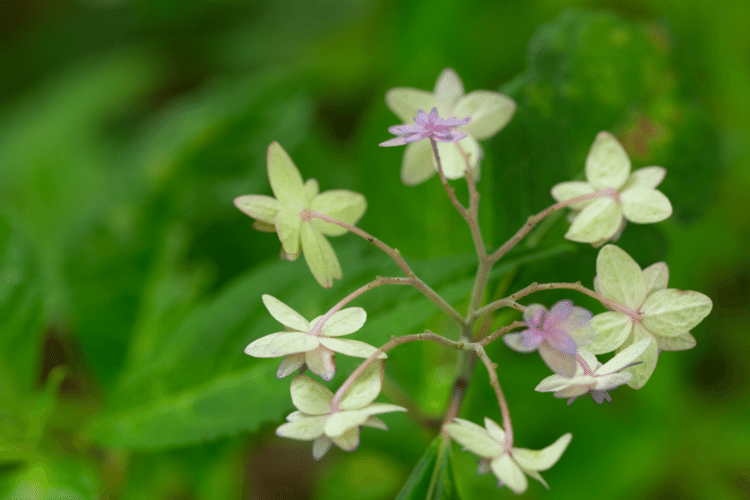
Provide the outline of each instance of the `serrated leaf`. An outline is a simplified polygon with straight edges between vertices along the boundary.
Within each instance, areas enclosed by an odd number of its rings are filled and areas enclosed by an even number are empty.
[[[252,432],[265,423],[278,421],[290,410],[291,404],[287,390],[282,386],[270,382],[275,381],[275,364],[259,361],[248,369],[221,375],[202,385],[183,390],[171,395],[160,398],[138,407],[115,413],[106,414],[90,425],[85,432],[89,439],[106,446],[134,449],[154,449],[192,444],[242,432]]]

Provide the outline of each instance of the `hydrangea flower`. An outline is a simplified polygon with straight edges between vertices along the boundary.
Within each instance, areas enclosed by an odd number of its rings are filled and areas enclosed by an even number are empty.
[[[507,345],[518,352],[531,352],[537,349],[541,357],[550,368],[557,373],[570,377],[575,373],[576,367],[575,357],[579,346],[585,346],[593,340],[594,331],[588,324],[593,315],[587,310],[573,305],[571,300],[563,300],[556,303],[549,312],[543,305],[533,304],[526,308],[523,317],[528,329],[521,332],[506,334],[503,339]]]
[[[468,136],[465,133],[455,130],[454,127],[465,125],[470,121],[470,117],[460,120],[456,117],[445,119],[441,119],[436,108],[432,108],[429,114],[420,109],[417,113],[417,116],[413,118],[415,125],[401,125],[393,126],[388,129],[392,134],[400,136],[378,144],[383,147],[399,146],[414,142],[431,137],[438,142],[455,142]]]
[[[669,273],[667,265],[661,261],[643,270],[625,251],[614,245],[606,245],[599,252],[596,265],[597,275],[594,281],[595,291],[615,304],[610,311],[596,315],[590,323],[596,332],[596,338],[586,349],[593,354],[600,354],[624,348],[645,338],[653,338],[655,342],[650,343],[642,358],[643,363],[630,369],[633,376],[627,385],[638,390],[645,384],[655,369],[659,350],[668,351],[689,349],[695,345],[695,340],[689,331],[703,320],[712,310],[712,300],[702,293],[667,288]]]
[[[306,210],[313,210],[353,225],[361,218],[366,208],[366,200],[361,194],[346,190],[332,190],[320,193],[317,181],[313,178],[303,183],[302,177],[290,157],[276,141],[268,147],[267,166],[269,179],[275,198],[263,195],[244,195],[233,200],[238,209],[256,220],[253,227],[261,231],[276,232],[280,239],[285,256],[290,260],[295,260],[302,250],[312,274],[321,286],[329,289],[334,279],[342,278],[342,271],[334,250],[324,235],[335,236],[345,234],[347,230],[337,225],[320,220],[307,218],[303,215]]]
[[[559,183],[552,188],[552,197],[559,202],[603,190],[615,190],[617,194],[613,197],[605,197],[579,202],[570,207],[573,211],[570,216],[571,226],[564,237],[573,241],[589,243],[599,247],[610,239],[617,239],[623,228],[626,220],[642,224],[659,222],[669,217],[672,212],[672,207],[668,199],[659,191],[655,189],[661,182],[666,174],[665,168],[655,166],[650,166],[631,172],[630,161],[624,149],[614,136],[608,132],[602,131],[596,137],[586,158],[585,171],[587,182],[577,181]]]
[[[603,365],[596,358],[593,354],[583,350],[579,351],[580,358],[575,374],[572,378],[563,377],[557,374],[551,375],[540,382],[535,390],[541,392],[555,392],[554,396],[558,398],[569,398],[567,404],[569,405],[578,397],[590,393],[592,398],[600,405],[604,399],[611,403],[611,398],[607,391],[612,390],[623,384],[627,383],[632,377],[632,373],[620,371],[632,364],[637,358],[643,354],[653,340],[649,338],[644,338],[623,350]]]
[[[471,121],[460,130],[468,136],[454,143],[437,143],[444,174],[449,179],[461,178],[465,175],[466,165],[464,154],[468,155],[473,177],[479,178],[478,166],[483,152],[477,140],[486,139],[493,136],[509,122],[515,110],[515,102],[503,94],[486,90],[477,90],[464,95],[463,83],[453,69],[447,68],[442,71],[432,92],[411,88],[400,87],[391,89],[385,95],[386,103],[393,113],[404,123],[408,123],[416,116],[418,111],[436,108],[440,116],[452,116],[469,117]],[[401,172],[401,180],[408,185],[415,185],[423,182],[435,174],[437,168],[431,145],[426,141],[419,141],[408,145],[404,153]]]
[[[287,422],[277,428],[276,435],[299,440],[313,440],[313,457],[317,460],[323,457],[333,444],[346,451],[353,451],[359,445],[359,426],[367,426],[387,430],[386,423],[373,415],[396,411],[408,411],[403,407],[385,403],[372,403],[382,388],[382,362],[375,362],[354,382],[344,394],[337,409],[332,409],[331,405],[334,394],[322,384],[304,375],[297,375],[291,382],[291,395],[293,403],[298,410],[287,416]]]
[[[552,467],[559,459],[572,439],[572,434],[567,433],[562,436],[551,445],[541,450],[532,450],[521,448],[505,449],[505,432],[498,424],[489,418],[485,418],[485,428],[466,420],[455,418],[453,423],[447,424],[444,428],[451,438],[470,451],[481,457],[478,471],[481,475],[491,470],[498,479],[498,487],[505,485],[515,493],[520,494],[526,491],[528,484],[527,475],[539,481],[549,490],[548,485],[539,473]]]
[[[334,313],[323,325],[319,331],[313,331],[317,322],[324,316],[319,316],[309,322],[293,309],[272,296],[265,294],[261,297],[266,307],[273,317],[286,327],[287,331],[275,333],[259,338],[247,346],[244,352],[254,357],[263,358],[284,357],[277,371],[277,378],[284,378],[305,365],[314,373],[328,381],[332,379],[336,371],[335,352],[355,357],[367,358],[378,349],[368,344],[357,340],[334,338],[358,331],[366,322],[366,312],[360,307],[345,308]],[[384,353],[379,358],[387,358]]]

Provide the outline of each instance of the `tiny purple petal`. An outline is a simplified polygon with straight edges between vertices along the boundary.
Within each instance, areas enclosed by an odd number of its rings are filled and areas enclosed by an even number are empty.
[[[417,116],[413,118],[413,121],[418,125],[422,127],[426,126],[429,122],[429,116],[424,111],[420,109],[417,113]]]
[[[398,135],[404,135],[416,133],[421,132],[424,128],[417,125],[409,124],[407,125],[398,125],[389,127],[388,130],[391,134]]]
[[[573,302],[570,300],[561,300],[552,307],[545,321],[545,327],[555,327],[567,319],[570,315],[573,309]]]
[[[574,340],[566,333],[560,330],[546,331],[547,335],[546,336],[547,343],[554,349],[566,354],[575,355],[578,351],[578,347]]]
[[[449,127],[453,127],[460,126],[468,124],[471,118],[469,117],[460,120],[456,117],[446,119],[442,119],[438,125]]]
[[[430,112],[429,115],[430,120],[433,124],[434,123],[441,119],[440,118],[436,107],[433,107]]]
[[[545,336],[540,332],[531,328],[524,331],[522,335],[522,343],[524,347],[529,348],[537,347],[545,340]]]
[[[407,144],[406,138],[402,136],[403,137],[396,137],[383,142],[378,145],[382,147],[401,146]]]

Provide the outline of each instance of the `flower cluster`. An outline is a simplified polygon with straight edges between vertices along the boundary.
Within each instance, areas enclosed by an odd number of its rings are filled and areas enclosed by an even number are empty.
[[[319,460],[330,448],[333,443],[345,451],[353,451],[359,445],[359,429],[362,425],[387,430],[386,424],[374,415],[396,411],[407,411],[403,407],[385,403],[372,403],[381,390],[383,373],[381,361],[374,364],[354,382],[344,394],[336,409],[332,407],[334,395],[328,388],[304,375],[298,375],[292,380],[291,387],[292,402],[298,410],[288,415],[286,423],[277,428],[276,433],[280,436],[300,440],[313,440],[313,457]]]
[[[255,358],[282,358],[276,377],[283,378],[298,372],[291,382],[291,398],[296,409],[275,432],[281,437],[313,441],[313,458],[320,459],[334,444],[347,452],[357,448],[362,425],[387,430],[386,424],[375,415],[407,409],[393,404],[374,402],[383,385],[385,351],[402,343],[423,339],[478,355],[488,370],[503,418],[503,427],[486,417],[484,427],[457,417],[462,397],[453,398],[442,427],[444,435],[480,457],[479,473],[493,472],[501,485],[518,494],[528,489],[528,476],[549,487],[540,474],[556,463],[573,438],[569,432],[541,451],[515,447],[509,409],[493,364],[483,347],[501,336],[508,347],[523,354],[536,351],[554,373],[537,384],[536,391],[568,399],[568,404],[588,393],[597,404],[613,401],[608,392],[624,384],[638,390],[651,378],[660,352],[689,349],[697,343],[690,331],[710,313],[713,302],[702,293],[668,288],[669,270],[663,261],[642,269],[623,249],[605,242],[618,238],[627,221],[644,224],[664,220],[673,212],[669,200],[656,189],[667,173],[662,167],[650,166],[631,172],[630,159],[614,135],[605,131],[598,133],[585,161],[585,181],[562,182],[551,189],[557,203],[532,218],[505,244],[489,255],[485,250],[478,215],[478,198],[475,184],[469,181],[470,207],[463,207],[444,178],[444,188],[472,231],[480,266],[465,317],[416,275],[397,251],[356,226],[367,206],[364,196],[347,190],[319,191],[317,180],[304,181],[288,154],[275,142],[268,147],[268,177],[274,196],[248,195],[235,198],[235,206],[255,220],[253,228],[278,233],[284,257],[294,260],[302,253],[317,283],[328,289],[343,271],[327,237],[351,232],[380,248],[394,260],[407,277],[389,278],[379,277],[348,295],[325,314],[309,320],[270,294],[261,296],[266,309],[285,329],[256,339],[244,351]],[[396,137],[381,143],[381,147],[406,145],[401,173],[401,180],[410,186],[426,181],[440,164],[445,179],[477,178],[482,151],[477,140],[493,136],[510,121],[516,105],[509,97],[490,91],[464,92],[462,81],[449,67],[440,74],[433,92],[398,87],[387,92],[386,103],[405,124],[388,128]],[[578,283],[534,284],[509,297],[480,308],[493,266],[545,216],[567,207],[571,210],[566,238],[600,247],[592,291]],[[458,323],[463,333],[458,342],[430,332],[396,337],[378,350],[367,343],[342,337],[360,331],[368,317],[362,307],[343,307],[363,293],[383,284],[412,285]],[[595,315],[566,298],[549,308],[537,303],[525,307],[516,301],[534,292],[557,288],[575,290],[599,301],[608,311]],[[492,311],[507,306],[523,311],[523,321],[476,339],[474,329],[477,320]],[[366,359],[335,393],[303,372],[307,370],[329,382],[336,375],[336,353]],[[466,374],[470,356],[458,356],[457,374]],[[614,356],[602,365],[595,356],[614,351]],[[457,376],[454,389],[467,381]],[[509,332],[520,325],[524,330]]]
[[[508,447],[505,431],[494,421],[485,417],[485,428],[464,419],[454,419],[454,423],[447,424],[444,429],[452,438],[464,447],[482,458],[479,464],[478,472],[482,474],[491,470],[498,479],[498,487],[505,485],[515,493],[519,494],[525,492],[528,486],[527,475],[537,480],[549,489],[548,485],[539,473],[552,467],[559,459],[572,439],[572,434],[566,433],[551,445],[541,450],[531,450],[522,448]]]

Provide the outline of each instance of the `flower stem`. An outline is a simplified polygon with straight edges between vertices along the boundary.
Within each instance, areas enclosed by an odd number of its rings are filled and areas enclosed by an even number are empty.
[[[495,391],[502,417],[503,425],[505,432],[505,441],[504,446],[506,450],[510,450],[513,446],[513,433],[511,420],[508,405],[498,380],[496,370],[498,366],[490,360],[481,344],[475,343],[465,347],[473,347],[478,356],[482,361],[488,372],[491,385]]]
[[[460,350],[464,348],[465,343],[453,341],[429,331],[422,332],[424,333],[407,335],[399,337],[392,336],[390,341],[383,345],[375,352],[361,363],[358,368],[354,370],[339,388],[334,395],[331,404],[331,412],[337,411],[341,399],[344,393],[359,376],[383,353],[399,345],[406,343],[423,340],[427,340],[455,349]]]
[[[321,330],[323,326],[331,317],[334,314],[354,299],[366,292],[380,286],[389,284],[400,285],[410,285],[414,286],[415,282],[412,278],[388,277],[382,277],[378,276],[376,279],[364,285],[348,295],[331,308],[327,313],[318,320],[309,333],[316,336]]]
[[[605,189],[557,203],[538,213],[529,217],[526,223],[517,231],[515,235],[490,255],[490,259],[493,263],[497,261],[520,242],[539,222],[551,214],[561,209],[575,204],[584,201],[605,197],[610,197],[615,198],[619,196],[618,190],[613,189]]]
[[[639,319],[638,311],[634,311],[591,290],[581,285],[580,281],[573,283],[551,283],[543,284],[533,283],[519,291],[506,298],[492,302],[474,312],[474,318],[478,318],[502,307],[510,307],[519,308],[523,307],[516,303],[517,300],[538,291],[557,289],[571,289],[587,295],[597,300],[609,309],[621,312],[635,319]]]
[[[424,295],[435,304],[452,319],[460,325],[464,325],[465,320],[447,301],[416,275],[401,256],[399,250],[389,246],[377,238],[357,227],[334,218],[316,211],[306,209],[302,211],[303,218],[317,218],[330,223],[340,226],[370,242],[390,256],[407,276],[412,281],[410,284]]]

